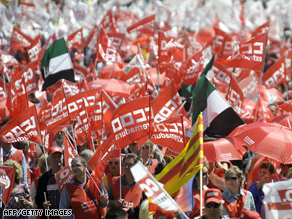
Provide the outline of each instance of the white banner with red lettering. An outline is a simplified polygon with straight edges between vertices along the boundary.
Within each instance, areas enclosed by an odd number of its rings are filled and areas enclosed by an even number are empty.
[[[273,219],[287,218],[291,218],[292,216],[292,179],[275,183],[270,183],[264,184],[263,189],[263,191],[265,195],[263,202],[265,206],[265,214],[266,218]]]
[[[170,196],[163,188],[162,184],[158,182],[157,181],[140,161],[138,161],[131,169],[132,174],[135,179],[135,182],[137,182],[144,193],[151,201],[152,203],[156,204],[161,208],[167,210],[179,210],[179,208],[176,203]]]

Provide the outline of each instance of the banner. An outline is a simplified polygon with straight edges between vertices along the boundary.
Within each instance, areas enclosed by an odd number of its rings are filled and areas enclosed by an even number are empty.
[[[292,179],[289,179],[291,180],[276,182],[278,183],[267,183],[263,185],[263,191],[265,195],[264,200],[263,198],[263,203],[265,206],[265,214],[266,218],[273,219],[291,218],[292,216]]]
[[[174,200],[163,188],[161,183],[158,182],[140,161],[138,161],[131,169],[132,174],[139,186],[147,197],[151,200],[151,202],[166,210],[179,210],[179,208]]]

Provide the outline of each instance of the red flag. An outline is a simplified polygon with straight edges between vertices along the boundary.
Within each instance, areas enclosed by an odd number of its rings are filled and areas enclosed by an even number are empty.
[[[79,156],[77,151],[75,149],[67,135],[63,132],[64,138],[64,149],[65,163],[65,167],[69,167],[71,166],[71,162],[74,157]]]
[[[121,80],[126,82],[131,85],[135,83],[140,84],[141,84],[141,85],[146,83],[145,78],[145,74],[143,74],[138,67],[133,67],[128,73],[123,75],[120,79]]]
[[[215,62],[213,62],[212,70],[214,74],[214,78],[215,78],[221,83],[219,84],[226,85],[230,83],[230,80],[232,73],[225,68],[224,66],[219,63]]]
[[[38,66],[42,60],[43,52],[43,50],[40,35],[38,35],[31,43],[27,50],[30,62],[33,62],[34,66]]]
[[[245,43],[241,44],[239,50],[232,54],[232,56],[227,59],[217,59],[216,61],[220,63],[229,67],[234,67],[250,69],[255,71],[262,72],[263,68],[264,59],[266,43],[267,35],[267,33],[265,33],[260,35]]]
[[[78,113],[76,120],[75,130],[76,134],[76,143],[77,145],[81,145],[87,141],[89,146],[92,140],[91,137],[91,130],[90,123],[84,101],[84,97],[83,100],[81,104],[81,107]],[[94,151],[93,148],[89,148],[93,151]],[[92,144],[91,145],[92,147]]]
[[[223,43],[224,39],[226,33],[217,27],[214,27],[215,31],[215,36],[214,45],[215,53],[220,53],[218,52],[222,51],[223,47]]]
[[[146,17],[143,19],[134,24],[127,28],[127,32],[130,33],[135,30],[135,31],[139,31],[148,35],[152,36],[154,35],[155,27],[155,15],[151,15],[147,17]]]
[[[45,128],[41,127],[41,131],[42,130],[46,129],[48,134],[54,127],[57,127],[62,124],[64,126],[69,126],[73,123],[71,123],[69,111],[67,106],[65,94],[63,88],[61,88],[56,92],[54,97],[49,104],[45,104],[48,102],[44,102],[39,113],[39,117],[40,123],[44,122]]]
[[[202,49],[189,58],[186,64],[185,74],[183,84],[192,85],[196,83],[197,81],[198,75],[203,71],[204,67],[203,49]]]
[[[261,97],[259,97],[258,109],[256,117],[256,122],[271,122],[274,118],[274,116],[273,116],[271,111],[263,104]],[[254,109],[254,113],[255,115],[255,111]]]
[[[88,38],[87,39],[85,43],[85,47],[87,47],[95,53],[96,51],[96,46],[97,38],[99,33],[99,29],[96,24],[91,31]]]
[[[32,41],[32,39],[28,36],[26,35],[19,29],[15,27],[13,27],[13,31],[11,36],[10,43],[11,48],[16,50],[25,48],[29,47]]]
[[[77,48],[79,52],[82,52],[83,50],[83,35],[82,28],[80,29],[69,35],[68,34],[67,42],[67,46],[69,53],[70,53],[73,47]]]
[[[1,101],[3,97],[4,98],[6,99],[7,97],[6,91],[4,90],[8,89],[8,86],[0,77],[0,95]],[[5,83],[5,85],[3,84]]]
[[[75,62],[72,63],[73,65],[74,70],[75,78],[78,77],[81,79],[79,80],[84,79],[85,79],[88,74],[89,76],[89,71],[88,73],[87,69]]]
[[[175,87],[177,91],[182,88],[181,87],[183,82],[183,75],[180,70],[180,66],[176,63],[171,63],[167,69],[166,69],[165,73],[165,77],[169,78],[169,79],[173,80]]]
[[[14,57],[8,53],[4,52],[5,51],[0,50],[0,64],[1,62],[0,69],[0,73],[3,74],[7,73],[11,78],[13,76],[9,75],[10,73],[10,72],[8,68],[9,66],[13,66],[14,70],[16,69],[20,69],[20,64],[15,57]]]
[[[83,99],[84,97],[84,101],[86,109],[89,114],[92,112],[94,105],[96,97],[96,94],[95,89],[91,89],[91,90],[86,91],[77,94],[68,98],[67,101],[68,108],[71,119],[71,120],[75,120],[79,112],[79,110],[82,106]]]
[[[257,84],[257,83],[253,75],[250,75],[238,83],[243,93],[245,98],[248,99],[252,99],[256,98],[258,93],[256,88]]]
[[[122,33],[118,33],[112,32],[114,33],[107,33],[108,36],[111,41],[117,52],[119,52],[124,40],[125,36],[126,35]]]
[[[108,10],[107,14],[104,17],[101,23],[102,27],[106,30],[112,32],[116,32],[116,26],[114,17],[111,10]]]
[[[18,114],[22,112],[28,108],[28,101],[27,94],[25,89],[24,84],[18,81],[11,80],[8,87],[7,94],[7,100],[6,105],[10,113],[9,118],[10,119],[15,117],[19,115]]]
[[[45,53],[45,52],[53,43],[53,42],[57,40],[55,33],[53,33],[47,40],[44,46],[43,47],[43,53]]]
[[[240,112],[241,106],[244,100],[244,96],[243,93],[236,80],[232,75],[231,78],[228,91],[226,98],[226,99],[229,103],[235,110],[236,112]]]
[[[100,95],[96,102],[90,118],[91,118],[91,126],[92,130],[95,134],[94,135],[94,140],[99,139],[101,139],[102,135],[102,131],[104,130],[104,136],[107,136],[108,134],[111,130],[111,119],[113,115],[114,112],[118,107],[115,103],[110,97],[104,90],[102,90]]]
[[[71,167],[65,167],[56,173],[55,174],[56,179],[58,187],[61,193],[64,186],[64,185],[70,181],[74,178],[74,175],[70,168]]]
[[[0,176],[1,180],[0,181],[0,185],[2,188],[3,189],[2,200],[5,204],[7,206],[10,200],[11,190],[12,190],[15,178],[15,167],[5,166],[0,166]]]
[[[24,69],[15,76],[13,77],[11,81],[15,84],[16,88],[18,87],[20,88],[23,84],[23,87],[28,95],[30,92],[38,91],[38,84],[36,76],[34,70],[33,64],[31,61]]]
[[[167,49],[167,43],[165,33],[162,31],[158,31],[158,65],[159,72],[160,74],[164,72],[168,66],[170,61],[171,61],[171,56],[168,54]]]
[[[285,62],[285,56],[283,56],[273,65],[263,74],[262,78],[263,84],[265,84],[267,88],[274,88],[282,84],[287,85],[286,79]]]
[[[75,95],[79,93],[79,89],[77,85],[74,83],[65,79],[61,79],[56,83],[48,88],[47,87],[47,91],[53,95],[54,96],[56,96],[56,92],[62,87],[63,87],[65,95],[68,98]]]
[[[233,56],[232,55],[237,49],[237,45],[234,41],[232,37],[232,36],[228,35],[230,34],[225,34],[222,48],[222,52],[220,58],[225,59],[229,58],[229,56]]]
[[[269,31],[269,29],[270,21],[267,21],[267,22],[260,26],[255,29],[252,33],[252,38],[253,38],[261,34]]]
[[[158,96],[152,101],[153,110],[154,122],[157,123],[169,118],[172,116],[181,108],[182,104],[180,97],[175,88],[173,82],[171,82],[166,88],[161,91],[160,92]],[[185,116],[185,112],[183,107],[183,113]]]
[[[98,40],[97,49],[98,47],[97,54],[97,61],[105,62],[110,61],[115,62],[120,66],[118,67],[123,68],[123,64],[120,56],[116,50],[113,44],[102,27],[101,27],[99,36]]]
[[[41,135],[36,110],[34,105],[33,105],[8,122],[5,126],[5,128],[0,129],[0,136],[3,140],[4,142],[11,143],[20,141],[25,140],[29,140],[38,144],[43,145],[42,141],[41,140]]]
[[[151,141],[156,144],[161,146],[166,147],[173,151],[178,152],[180,153],[184,148],[185,147],[185,143],[184,139],[185,137],[182,122],[181,116],[174,116],[158,124],[155,124],[154,129],[154,130],[151,134]]]
[[[120,106],[114,113],[111,121],[112,131],[113,136],[115,141],[118,148],[122,148],[128,145],[142,137],[143,137],[149,134],[150,129],[153,129],[153,127],[149,127],[149,113],[150,97],[144,97],[128,102]]]

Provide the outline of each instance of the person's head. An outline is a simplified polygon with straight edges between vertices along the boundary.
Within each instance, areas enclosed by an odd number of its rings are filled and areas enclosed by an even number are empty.
[[[94,153],[93,151],[89,149],[87,149],[83,150],[80,154],[80,156],[84,158],[87,162],[93,157]]]
[[[123,209],[119,208],[110,208],[107,212],[107,216],[106,214],[105,219],[128,219],[127,214]]]
[[[285,164],[281,163],[280,166],[281,170],[287,175],[289,170],[292,166],[292,164]]]
[[[276,169],[275,171],[275,167],[272,163],[268,162],[265,162],[261,163],[260,167],[259,176],[259,180],[261,180],[263,176],[267,175],[269,176],[269,180],[273,180],[272,179],[274,176]]]
[[[132,153],[139,155],[138,154],[138,149],[137,142],[134,142],[129,145],[129,149],[131,152]]]
[[[125,155],[123,159],[123,170],[125,175],[129,175],[129,174],[131,175],[132,174],[130,170],[130,168],[140,160],[138,156],[137,155],[132,153],[129,153]]]
[[[54,137],[56,142],[57,142],[57,143],[61,148],[64,144],[64,134],[62,130],[61,130],[57,131],[57,132]]]
[[[47,171],[46,168],[46,163],[45,159],[49,158],[48,157],[48,155],[47,154],[43,154],[39,159],[38,164],[41,174],[45,173]]]
[[[205,208],[205,212],[208,219],[219,219],[220,217],[220,215],[223,209],[224,200],[223,199],[222,194],[220,190],[216,188],[211,188],[207,190],[206,190],[204,198]]]
[[[3,165],[6,166],[15,167],[15,182],[16,184],[20,184],[21,182],[21,180],[23,176],[22,166],[16,161],[11,159],[9,159],[5,161]]]
[[[231,191],[238,191],[239,193],[239,189],[242,185],[244,181],[244,177],[243,173],[237,166],[233,166],[226,171],[224,175],[225,180],[228,187]]]
[[[208,173],[209,167],[209,162],[205,160],[203,164],[202,175],[203,176],[202,181],[203,185],[207,185],[209,181],[208,182],[209,171]],[[194,178],[193,183],[193,189],[199,189],[200,175],[200,173],[199,170]]]
[[[24,155],[27,155],[29,147],[29,141],[25,140],[17,142],[16,142],[12,145],[17,149],[23,150]]]
[[[171,161],[175,159],[176,156],[169,154],[165,154],[163,158],[164,158],[164,159],[167,164],[171,162]]]
[[[85,174],[86,174],[87,162],[84,157],[80,156],[78,156],[73,158],[71,164],[71,168],[73,173],[76,177],[81,176]]]
[[[119,166],[120,162],[119,163],[119,158],[111,158],[108,163],[109,170],[113,176],[118,176],[119,174],[119,168],[120,170]]]
[[[150,151],[150,156],[152,155],[152,158],[153,156],[152,154],[153,150],[154,145],[149,139],[148,141],[144,143],[145,144],[141,147],[142,153],[142,157],[146,156],[145,157],[149,156],[149,149]]]
[[[266,107],[269,108],[274,115],[277,116],[277,112],[276,108],[277,110],[277,105],[272,103],[273,104],[270,104]]]
[[[50,166],[54,169],[61,169],[63,161],[63,156],[62,149],[58,146],[54,146],[49,149],[49,160],[48,158]]]

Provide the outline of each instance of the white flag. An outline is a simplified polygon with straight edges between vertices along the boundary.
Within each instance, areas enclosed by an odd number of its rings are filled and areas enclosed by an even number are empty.
[[[265,212],[266,218],[273,219],[292,218],[292,179],[290,179],[290,180],[273,183],[264,184],[263,189],[265,196],[264,201],[263,199],[263,204],[265,204]]]

